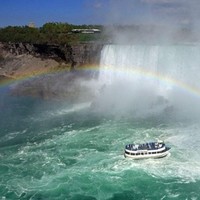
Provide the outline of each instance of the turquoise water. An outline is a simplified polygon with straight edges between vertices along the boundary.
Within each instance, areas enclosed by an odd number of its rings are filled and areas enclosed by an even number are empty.
[[[60,200],[65,199],[74,200],[78,199],[85,200],[117,200],[150,199],[154,200],[167,199],[188,199],[195,200],[200,199],[200,159],[199,155],[200,147],[200,126],[198,122],[190,121],[180,118],[175,115],[163,113],[143,118],[134,117],[134,115],[120,116],[108,115],[104,115],[97,113],[90,108],[90,102],[74,105],[70,105],[66,102],[54,101],[47,101],[29,97],[15,97],[8,95],[6,89],[1,89],[0,106],[1,111],[0,122],[0,199],[28,199],[41,200],[45,199]],[[161,159],[133,160],[124,158],[123,151],[125,144],[135,141],[137,142],[152,140],[156,138],[162,139],[172,148],[170,156]]]

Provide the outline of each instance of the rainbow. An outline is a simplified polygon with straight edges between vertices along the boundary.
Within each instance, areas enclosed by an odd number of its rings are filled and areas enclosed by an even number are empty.
[[[145,78],[149,78],[155,80],[157,80],[167,85],[174,86],[183,90],[200,98],[200,86],[198,87],[183,81],[170,76],[165,75],[158,72],[153,71],[140,67],[135,67],[129,68],[123,67],[103,66],[100,67],[105,71],[103,72],[113,73],[117,71],[118,72],[123,74],[127,74],[138,75]],[[67,69],[61,69],[57,70],[49,71],[44,71],[42,70],[38,72],[22,74],[20,76],[16,77],[10,77],[11,79],[3,81],[0,82],[0,87],[4,87],[16,82],[27,80],[47,74],[65,73],[70,71]],[[86,65],[76,69],[77,71],[94,72],[99,72],[100,68],[99,65]]]
[[[118,68],[111,66],[104,66],[102,67],[105,72],[112,73],[118,71],[119,73],[126,74],[138,75],[145,78],[149,78],[155,80],[157,80],[167,85],[174,86],[183,90],[199,97],[200,99],[200,86],[198,87],[183,81],[175,78],[171,76],[162,74],[162,73],[157,72],[153,71],[140,67],[133,67],[129,68],[123,67],[116,67]],[[87,67],[83,70],[99,70],[99,67],[95,68]]]
[[[21,73],[18,75],[11,76],[7,75],[5,75],[5,80],[1,80],[0,83],[0,87],[5,87],[17,82],[18,84],[21,81],[30,80],[30,79],[42,76],[46,74],[54,74],[58,73],[69,72],[69,69],[68,69],[46,70],[42,69],[39,71],[31,71],[27,73]]]

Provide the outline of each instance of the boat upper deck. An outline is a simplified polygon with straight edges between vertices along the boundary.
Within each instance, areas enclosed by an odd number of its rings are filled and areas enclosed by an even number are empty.
[[[148,142],[150,143],[138,144],[130,144],[126,145],[125,149],[126,148],[128,150],[136,151],[139,150],[156,150],[164,147],[166,145],[162,142]]]

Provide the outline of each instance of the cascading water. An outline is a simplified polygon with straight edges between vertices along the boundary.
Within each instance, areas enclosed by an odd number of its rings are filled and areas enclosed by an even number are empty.
[[[101,62],[101,68],[99,77],[99,81],[103,86],[104,89],[103,94],[100,98],[101,109],[106,108],[106,109],[115,107],[115,110],[122,111],[126,108],[126,112],[131,110],[137,113],[143,114],[152,109],[153,107],[156,108],[162,104],[164,110],[172,106],[180,109],[190,107],[189,104],[194,102],[198,104],[196,99],[192,98],[195,96],[200,96],[200,73],[198,73],[200,68],[200,46],[183,46],[179,45],[175,46],[164,46],[120,45],[107,45],[102,49]]]
[[[100,78],[99,76],[100,81],[105,82],[109,81],[112,82],[121,80],[126,81],[123,79],[130,80],[136,79],[139,77],[134,76],[134,78],[130,72],[136,68],[140,68],[150,70],[155,72],[157,71],[158,57],[158,47],[156,46],[134,46],[114,45],[106,45],[102,51],[101,60],[101,69]],[[108,67],[112,67],[116,69],[108,73],[106,68],[110,68]],[[124,76],[124,72],[125,74],[127,76]]]

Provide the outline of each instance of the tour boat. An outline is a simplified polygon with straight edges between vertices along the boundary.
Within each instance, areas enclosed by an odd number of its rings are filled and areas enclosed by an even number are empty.
[[[127,157],[135,159],[152,158],[161,158],[167,156],[169,153],[170,147],[167,147],[163,141],[159,141],[155,142],[151,142],[140,144],[127,144],[125,147],[125,149],[124,156]]]

